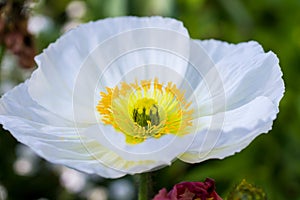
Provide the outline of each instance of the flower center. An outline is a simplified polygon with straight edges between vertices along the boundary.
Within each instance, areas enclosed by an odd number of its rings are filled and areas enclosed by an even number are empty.
[[[133,120],[139,125],[146,128],[147,130],[148,125],[156,125],[156,126],[160,123],[160,119],[159,115],[158,108],[157,104],[155,100],[151,98],[141,98],[143,99],[139,99],[136,103],[133,110]]]
[[[112,88],[106,88],[106,92],[100,92],[101,98],[97,106],[97,110],[101,116],[104,124],[113,126],[115,130],[124,134],[127,143],[132,144],[140,143],[149,138],[159,138],[167,134],[185,135],[191,132],[193,116],[193,110],[189,108],[191,103],[187,103],[185,100],[184,95],[176,86],[176,85],[170,82],[165,85],[161,83],[160,84],[156,78],[154,81],[148,80],[128,84],[124,82],[119,86]]]

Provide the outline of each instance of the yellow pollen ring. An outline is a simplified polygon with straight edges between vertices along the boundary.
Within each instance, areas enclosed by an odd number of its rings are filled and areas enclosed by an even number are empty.
[[[126,142],[130,144],[135,144],[143,142],[148,138],[159,138],[166,134],[175,134],[181,136],[190,133],[191,131],[194,110],[189,109],[191,103],[185,102],[184,93],[179,90],[176,85],[170,82],[165,85],[159,83],[156,77],[154,81],[148,80],[136,81],[130,84],[123,82],[120,85],[113,88],[106,88],[106,92],[100,92],[101,97],[96,108],[102,118],[102,122],[107,125],[112,125],[118,132],[122,132],[126,138]]]

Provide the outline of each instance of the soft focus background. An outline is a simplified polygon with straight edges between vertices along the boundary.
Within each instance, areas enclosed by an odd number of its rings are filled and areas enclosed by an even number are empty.
[[[171,189],[172,185],[181,181],[203,181],[207,176],[216,180],[217,192],[224,197],[232,187],[239,183],[243,178],[252,183],[264,189],[271,200],[300,200],[300,27],[300,0],[262,0],[258,1],[248,0],[152,0],[145,1],[137,0],[89,0],[83,1],[57,0],[25,1],[0,0],[1,17],[0,24],[0,39],[1,81],[0,90],[2,94],[29,76],[33,69],[34,64],[32,60],[33,56],[41,51],[66,31],[78,24],[107,17],[126,15],[146,16],[153,15],[169,16],[183,21],[192,38],[206,39],[213,38],[235,43],[251,40],[256,40],[263,45],[266,51],[272,50],[278,55],[284,76],[286,87],[286,92],[280,106],[280,113],[274,124],[273,129],[270,133],[260,136],[247,148],[234,156],[221,160],[210,160],[199,164],[191,165],[177,161],[172,166],[155,173],[154,178],[154,193],[162,187]],[[86,175],[64,167],[51,164],[38,157],[28,148],[18,143],[8,132],[1,130],[0,137],[0,200],[10,199],[15,200],[25,199],[30,200],[78,200],[82,199],[95,200],[103,200],[107,199],[124,200],[136,199],[135,178],[130,176],[115,180],[108,180],[96,176]]]

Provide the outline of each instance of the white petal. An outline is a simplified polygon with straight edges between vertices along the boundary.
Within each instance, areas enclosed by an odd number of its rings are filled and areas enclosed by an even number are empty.
[[[50,111],[45,109],[32,100],[28,93],[28,81],[19,85],[12,90],[8,92],[1,98],[0,111],[3,120],[5,120],[5,116],[13,118],[17,118],[19,117],[31,123],[34,123],[42,125],[50,125],[54,127],[71,127],[75,124],[73,122],[64,119]]]
[[[7,94],[1,99],[0,110],[0,123],[3,124],[4,129],[9,130],[14,137],[19,141],[27,145],[43,158],[53,163],[62,164],[75,169],[88,173],[94,173],[107,178],[115,178],[120,177],[126,174],[133,174],[155,169],[166,165],[170,165],[172,160],[187,149],[188,143],[184,148],[184,142],[189,140],[180,140],[176,137],[164,137],[160,140],[150,140],[139,145],[131,146],[125,143],[125,139],[121,133],[116,133],[114,129],[109,126],[105,126],[103,132],[99,132],[100,125],[96,125],[89,128],[77,128],[74,123],[64,119],[49,111],[37,104],[29,97],[27,83],[18,86]],[[193,136],[190,133],[189,137]]]
[[[82,131],[83,137],[87,137],[95,139],[99,143],[104,147],[110,150],[103,154],[97,157],[107,166],[112,166],[115,170],[123,171],[130,174],[141,173],[141,172],[156,169],[163,166],[170,165],[172,161],[189,147],[193,140],[194,134],[192,133],[187,135],[183,137],[179,137],[171,134],[163,136],[157,139],[153,138],[150,138],[139,144],[132,145],[125,142],[125,138],[123,133],[117,132],[110,126],[96,125],[88,129],[84,133]],[[112,157],[111,151],[115,152]],[[115,156],[115,160],[111,158]],[[90,148],[87,146],[88,150]]]
[[[172,36],[168,43],[166,39],[171,37],[165,33],[172,33],[177,37],[188,39],[188,34],[182,23],[172,19],[157,17],[142,18],[130,17],[121,17],[117,18],[111,18],[83,25],[67,33],[56,42],[48,47],[44,52],[36,58],[39,68],[32,76],[29,82],[29,92],[33,99],[47,109],[67,119],[74,120],[73,106],[77,109],[75,116],[77,122],[82,122],[97,123],[97,118],[94,114],[94,109],[95,95],[98,95],[97,84],[105,84],[105,86],[109,86],[121,80],[126,72],[134,73],[133,69],[142,65],[155,64],[173,65],[173,70],[177,73],[182,74],[185,69],[181,64],[177,65],[169,62],[171,60],[160,56],[161,50],[159,50],[149,57],[147,53],[136,54],[135,57],[141,54],[140,61],[133,63],[129,60],[118,67],[112,66],[119,62],[113,63],[119,57],[133,50],[138,52],[139,48],[145,49],[151,47],[155,49],[161,47],[181,52],[185,52],[180,40],[173,39]],[[160,34],[165,37],[156,37]]]
[[[9,130],[14,137],[19,141],[27,145],[40,155],[49,161],[54,163],[61,164],[89,173],[95,173],[105,177],[115,178],[125,175],[125,173],[112,169],[102,164],[87,151],[83,143],[87,144],[96,143],[90,140],[88,141],[83,140],[78,133],[82,129],[77,129],[72,122],[66,120],[36,104],[29,96],[27,84],[26,83],[18,86],[14,89],[3,96],[0,103],[0,123],[3,124],[4,129]]]
[[[199,162],[211,158],[222,158],[240,151],[244,148],[257,136],[262,133],[265,133],[271,129],[272,123],[275,118],[278,111],[279,102],[283,95],[284,90],[284,86],[281,72],[276,55],[271,52],[264,53],[260,45],[255,42],[251,42],[234,45],[212,40],[207,41],[195,41],[204,48],[212,59],[214,65],[208,73],[204,75],[203,80],[196,89],[194,95],[197,100],[198,106],[199,117],[198,121],[200,130],[196,137],[194,142],[186,153],[182,155],[181,159],[188,162]]]
[[[236,44],[232,44],[222,41],[220,41],[211,39],[209,40],[194,40],[195,42],[200,44],[206,51],[207,53],[215,63],[219,63],[222,59],[226,59],[226,56],[232,55],[234,51],[235,52],[244,53],[246,50],[249,54],[249,50],[246,48],[251,48],[252,53],[264,53],[263,49],[260,45],[253,41],[249,42],[244,42]]]
[[[192,163],[199,162],[212,158],[219,158],[221,159],[240,151],[248,145],[254,138],[263,133],[267,133],[271,128],[273,120],[275,119],[278,112],[278,107],[273,104],[267,97],[259,97],[249,103],[236,109],[216,114],[215,116],[203,117],[205,119],[199,119],[209,123],[203,123],[207,125],[197,134],[193,143],[187,151],[187,152],[180,157],[183,161]]]
[[[226,108],[214,108],[214,112],[219,109],[228,110],[237,108],[251,101],[257,97],[262,96],[268,97],[277,107],[283,95],[284,89],[284,84],[282,78],[282,73],[279,66],[278,59],[275,54],[271,52],[265,53],[262,48],[258,43],[254,42],[241,43],[236,45],[226,43],[214,40],[202,41],[196,40],[196,42],[204,48],[215,64],[215,71],[218,71],[214,78],[220,80],[223,84],[221,85],[225,96]],[[211,103],[214,99],[220,97],[209,96],[209,92],[205,94],[200,91],[205,91],[204,86],[200,84],[195,93],[199,93],[198,97],[199,97],[200,104]]]

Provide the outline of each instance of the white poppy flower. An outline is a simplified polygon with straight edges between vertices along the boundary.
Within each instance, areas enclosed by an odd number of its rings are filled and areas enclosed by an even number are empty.
[[[279,102],[283,95],[284,87],[281,72],[276,55],[271,52],[265,53],[261,46],[255,42],[232,44],[214,40],[191,40],[187,31],[179,21],[173,19],[158,17],[117,17],[84,24],[65,34],[36,58],[38,68],[27,81],[8,92],[2,97],[0,107],[0,121],[5,129],[9,130],[16,139],[30,147],[41,156],[51,162],[65,165],[84,172],[98,174],[104,177],[116,178],[128,174],[142,173],[168,165],[177,158],[189,163],[194,163],[213,158],[223,158],[242,150],[257,136],[270,130],[278,112]]]

